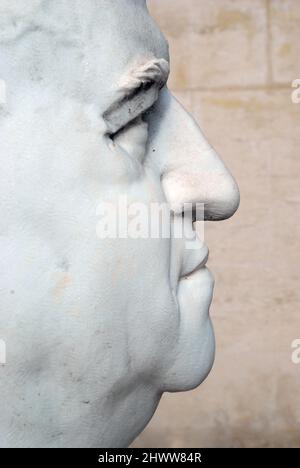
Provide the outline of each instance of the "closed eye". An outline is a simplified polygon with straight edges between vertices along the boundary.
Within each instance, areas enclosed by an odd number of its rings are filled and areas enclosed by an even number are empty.
[[[143,125],[149,127],[144,119],[147,115],[152,110],[153,106],[152,106],[148,109],[147,109],[139,115],[131,120],[128,121],[123,127],[119,128],[116,132],[110,133],[109,134],[110,139],[114,141],[115,140],[126,132],[130,131],[137,126],[141,126],[142,123]]]
[[[130,155],[136,159],[142,161],[145,157],[148,139],[148,125],[143,119],[143,114],[131,121],[115,133],[110,135],[110,137],[114,144],[120,147]]]
[[[110,137],[113,138],[123,129],[127,126],[134,124],[137,118],[144,115],[154,104],[158,98],[160,89],[158,88],[156,83],[152,82],[147,82],[142,84],[128,95],[110,107],[103,115],[108,130],[107,132]]]
[[[170,70],[168,61],[164,58],[153,58],[135,68],[128,73],[128,72],[122,77],[119,83],[117,94],[122,95],[103,113],[103,118],[107,126],[107,134],[112,136],[112,138],[116,137],[118,132],[126,127],[130,122],[134,122],[136,118],[143,115],[147,110],[151,108],[158,98],[159,91],[166,85]]]
[[[154,105],[158,98],[160,90],[156,87],[154,83],[150,83],[139,87],[134,94],[131,94],[130,98],[125,99],[115,108],[113,112],[106,116],[106,122],[111,130],[107,132],[109,137],[115,145],[120,147],[130,155],[141,162],[144,160],[147,151],[149,134],[148,129],[147,117],[149,113],[153,111]],[[115,127],[117,131],[112,131]]]

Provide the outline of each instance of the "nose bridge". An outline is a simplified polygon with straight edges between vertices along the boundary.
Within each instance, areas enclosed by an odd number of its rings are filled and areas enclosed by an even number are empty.
[[[164,167],[162,179],[163,187],[167,198],[174,212],[182,213],[185,203],[204,203],[204,215],[206,220],[220,220],[228,218],[234,214],[239,204],[239,189],[234,179],[219,156],[206,139],[195,121],[172,95],[165,102],[165,123],[171,143]]]

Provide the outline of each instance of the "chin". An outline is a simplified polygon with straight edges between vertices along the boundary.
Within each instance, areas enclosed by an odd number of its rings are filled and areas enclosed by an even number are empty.
[[[194,342],[194,351],[187,354],[180,353],[177,358],[177,362],[169,382],[167,382],[167,387],[166,391],[171,392],[178,392],[192,390],[199,386],[206,378],[210,372],[213,366],[215,355],[215,342],[213,328],[209,319],[205,331],[205,339],[202,334],[201,342]]]

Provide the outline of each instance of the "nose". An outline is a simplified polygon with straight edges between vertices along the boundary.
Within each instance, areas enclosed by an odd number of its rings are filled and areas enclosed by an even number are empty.
[[[163,159],[161,168],[163,188],[168,202],[175,214],[181,214],[185,208],[184,204],[189,204],[194,208],[198,202],[204,205],[204,219],[209,220],[222,220],[231,217],[238,208],[240,199],[239,190],[237,184],[227,168],[216,152],[207,141],[196,122],[166,88],[161,94],[157,109],[160,115],[160,129],[156,129],[157,135],[163,132],[165,137],[160,138],[160,153]]]

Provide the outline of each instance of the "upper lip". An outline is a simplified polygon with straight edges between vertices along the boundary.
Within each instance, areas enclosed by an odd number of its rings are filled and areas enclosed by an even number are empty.
[[[181,276],[188,276],[202,268],[206,265],[209,255],[209,251],[208,247],[204,244],[204,245],[196,249],[186,250],[185,251],[183,262],[181,270]]]

